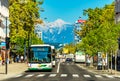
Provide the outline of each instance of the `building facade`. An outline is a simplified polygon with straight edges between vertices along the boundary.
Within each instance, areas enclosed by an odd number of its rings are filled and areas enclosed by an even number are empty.
[[[35,27],[35,31],[34,31],[37,36],[42,40],[43,35],[41,30],[40,29],[39,25],[36,25]]]
[[[9,2],[8,1],[10,0],[0,0],[0,42],[3,41],[5,41],[5,32],[4,32],[6,25],[5,26],[6,18],[7,17],[9,17],[9,11],[8,6],[9,8]]]

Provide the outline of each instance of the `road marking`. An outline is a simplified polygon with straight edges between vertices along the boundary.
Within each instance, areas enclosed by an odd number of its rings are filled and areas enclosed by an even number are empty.
[[[95,77],[99,78],[103,78],[102,77],[101,75],[95,75]]]
[[[57,73],[59,73],[60,67],[60,61],[58,64]]]
[[[44,74],[40,74],[35,77],[44,77],[46,75]]]
[[[23,74],[18,74],[20,75],[15,76],[15,78],[21,77]]]
[[[89,75],[83,75],[84,77],[88,78],[92,77]]]
[[[115,78],[111,75],[106,75],[106,77],[111,78]]]
[[[120,78],[120,76],[116,75],[113,77]]]
[[[61,74],[61,77],[67,77],[67,74]]]
[[[28,74],[30,75],[26,75],[25,78],[31,77],[35,74]]]
[[[80,75],[76,74],[71,75],[76,78],[76,77],[80,77],[78,76]]]
[[[58,74],[50,74],[49,77],[54,77]]]
[[[70,65],[68,62],[66,65]]]

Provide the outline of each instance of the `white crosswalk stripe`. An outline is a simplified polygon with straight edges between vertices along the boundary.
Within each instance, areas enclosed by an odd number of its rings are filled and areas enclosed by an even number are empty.
[[[106,77],[110,78],[114,78],[114,76],[110,75],[106,75]]]
[[[52,78],[56,77],[57,75],[59,75],[59,74],[56,73],[53,73],[53,74],[27,74],[28,75],[20,74],[13,77],[13,78],[19,78],[19,77],[29,78],[34,76],[34,77],[43,77],[46,76]],[[84,78],[92,78],[92,77],[101,78],[105,77],[110,79],[114,79],[114,78],[120,78],[119,74],[118,76],[108,75],[108,74],[105,74],[105,75],[99,75],[99,74],[96,74],[97,75],[92,76],[88,74],[83,74],[83,76]],[[79,78],[80,76],[79,74],[60,74],[60,76],[59,77],[69,77],[68,75],[72,75],[73,78]],[[82,77],[82,76],[81,77]]]
[[[99,78],[103,78],[102,77],[101,75],[95,75],[95,77]]]
[[[23,74],[20,74],[16,76],[14,77],[17,78],[23,76]]]
[[[86,78],[90,78],[92,76],[88,75],[82,75]]]
[[[113,77],[120,78],[120,76],[118,75],[116,75]]]
[[[35,77],[44,77],[46,75],[44,74],[40,74]]]
[[[61,77],[67,77],[67,74],[61,74],[60,78]]]
[[[34,74],[28,74],[30,75],[26,75],[25,78],[28,78],[34,76]]]
[[[80,75],[76,74],[71,75],[75,78],[80,77],[78,76]]]
[[[49,77],[54,77],[58,74],[50,74]]]

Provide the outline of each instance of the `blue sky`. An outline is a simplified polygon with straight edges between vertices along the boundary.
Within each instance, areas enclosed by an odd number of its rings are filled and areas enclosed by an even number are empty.
[[[45,21],[52,22],[58,19],[61,19],[66,22],[73,23],[81,17],[82,19],[86,19],[88,17],[83,16],[83,10],[85,9],[98,7],[101,8],[99,7],[104,7],[105,4],[110,4],[115,0],[44,0],[44,2],[42,6],[42,9],[43,7],[45,11],[43,12],[41,12],[41,17],[42,19],[47,18],[47,20]]]

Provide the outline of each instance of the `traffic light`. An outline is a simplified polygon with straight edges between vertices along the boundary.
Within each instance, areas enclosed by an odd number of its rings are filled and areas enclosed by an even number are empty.
[[[10,47],[10,38],[8,37],[6,37],[6,49],[9,49]]]

